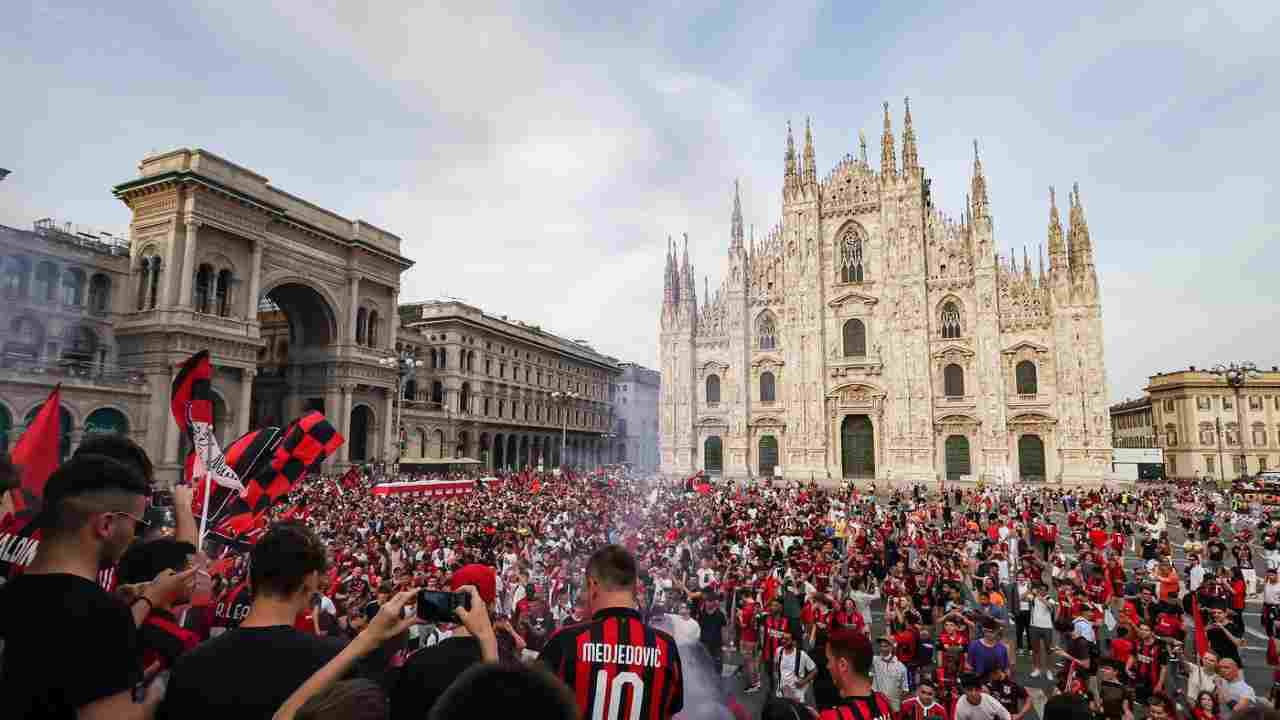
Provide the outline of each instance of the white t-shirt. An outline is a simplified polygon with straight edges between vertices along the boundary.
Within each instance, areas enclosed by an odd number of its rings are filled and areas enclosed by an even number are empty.
[[[1262,587],[1263,597],[1264,604],[1280,604],[1280,582],[1275,583],[1264,583]]]
[[[794,648],[789,653],[784,647],[779,647],[776,653],[774,661],[779,673],[779,694],[783,696],[799,702],[804,702],[805,689],[796,686],[800,678],[815,670],[816,666],[812,659],[802,649]],[[797,675],[797,651],[799,655],[798,663],[799,671]]]
[[[953,720],[1010,720],[1010,714],[1001,704],[990,695],[983,691],[980,701],[977,705],[971,704],[966,696],[962,695],[956,704]]]

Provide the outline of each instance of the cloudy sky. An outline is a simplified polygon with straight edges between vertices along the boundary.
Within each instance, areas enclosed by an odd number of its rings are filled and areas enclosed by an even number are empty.
[[[25,2],[7,10],[0,36],[0,165],[14,171],[0,186],[0,223],[21,226],[46,215],[112,230],[124,230],[129,218],[108,188],[131,177],[144,153],[181,146],[203,147],[266,175],[278,186],[345,215],[367,219],[402,236],[416,266],[403,277],[402,301],[449,295],[592,343],[619,358],[655,366],[665,237],[689,232],[694,263],[715,287],[723,272],[732,182],[741,177],[747,221],[760,231],[778,222],[785,125],[812,117],[820,174],[857,146],[857,131],[865,127],[876,162],[882,101],[890,100],[898,132],[903,96],[910,96],[922,163],[934,179],[934,200],[954,215],[964,205],[974,137],[981,143],[999,246],[1035,254],[1047,231],[1047,186],[1079,182],[1093,237],[1104,301],[1107,364],[1113,397],[1136,396],[1151,372],[1237,359],[1280,364],[1280,207],[1274,190],[1280,171],[1280,10],[1275,2],[1186,3],[1180,2],[956,3],[770,2],[560,3],[548,2],[436,4],[217,0],[206,4]]]

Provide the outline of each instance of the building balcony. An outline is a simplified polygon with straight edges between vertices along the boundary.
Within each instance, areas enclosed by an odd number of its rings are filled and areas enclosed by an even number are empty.
[[[89,362],[52,362],[27,359],[7,354],[0,362],[0,380],[34,383],[61,383],[66,386],[128,388],[143,392],[147,383],[143,373],[132,369],[101,365]]]

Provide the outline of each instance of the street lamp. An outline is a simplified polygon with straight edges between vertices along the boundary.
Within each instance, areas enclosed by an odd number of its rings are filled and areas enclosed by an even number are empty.
[[[567,465],[566,447],[568,411],[574,401],[580,400],[583,396],[579,393],[574,391],[554,391],[550,396],[553,403],[561,408],[562,414],[562,446],[560,459],[561,461],[560,465]]]
[[[1243,441],[1245,426],[1241,404],[1240,389],[1249,380],[1257,378],[1259,374],[1256,364],[1250,361],[1243,361],[1217,365],[1208,371],[1223,378],[1234,394],[1237,419],[1238,444],[1243,448]],[[1222,425],[1220,417],[1215,417],[1215,423],[1218,439],[1220,474],[1220,479],[1225,480],[1225,466],[1223,453],[1222,432]],[[1241,454],[1242,475],[1247,473],[1247,459]]]
[[[606,441],[606,446],[608,449],[607,464],[612,464],[615,459],[614,447],[612,441],[618,437],[618,433],[611,431],[600,433],[600,437]]]
[[[398,354],[378,359],[378,364],[385,368],[394,368],[396,372],[396,446],[397,450],[393,473],[394,477],[399,478],[399,463],[403,450],[403,435],[402,422],[403,398],[403,387],[409,378],[415,374],[417,369],[424,365],[423,361],[416,358],[415,354],[408,350],[402,350]]]

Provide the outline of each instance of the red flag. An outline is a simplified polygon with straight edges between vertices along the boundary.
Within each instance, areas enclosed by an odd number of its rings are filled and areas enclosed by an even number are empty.
[[[711,492],[711,488],[710,484],[706,483],[701,483],[695,486],[696,491],[700,494],[705,495],[709,494]]]
[[[40,497],[47,480],[58,466],[61,435],[59,422],[60,398],[60,383],[52,391],[32,422],[18,441],[11,455],[12,463],[21,469],[21,489]],[[15,491],[15,497],[21,494]]]
[[[1207,635],[1202,621],[1198,598],[1198,592],[1192,592],[1192,612],[1194,624],[1196,656],[1198,658],[1203,656],[1206,651],[1208,646]]]
[[[540,493],[541,487],[541,483],[540,478],[534,477],[531,488],[531,491],[536,494]]]

